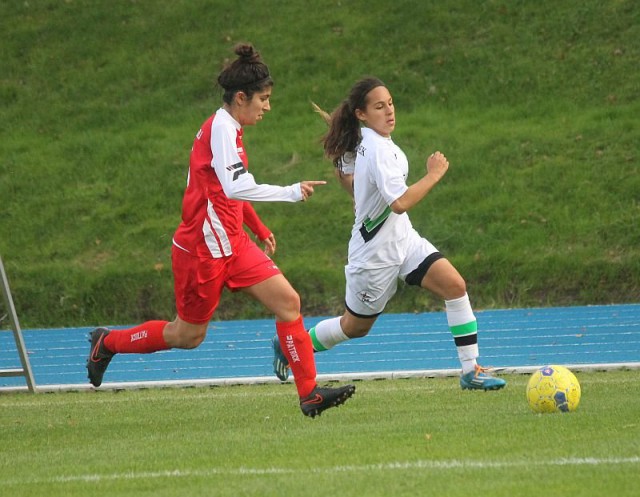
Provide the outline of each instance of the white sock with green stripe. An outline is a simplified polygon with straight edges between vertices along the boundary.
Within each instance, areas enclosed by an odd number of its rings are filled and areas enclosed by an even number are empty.
[[[336,317],[321,321],[309,330],[309,333],[312,341],[313,347],[316,352],[324,351],[330,349],[340,343],[349,339],[349,337],[345,335],[340,325],[340,317]]]
[[[474,370],[477,363],[476,359],[479,355],[479,350],[477,340],[477,322],[470,304],[469,296],[465,293],[463,297],[451,300],[445,300],[446,313],[449,327],[457,347],[458,356],[462,366],[463,375]]]

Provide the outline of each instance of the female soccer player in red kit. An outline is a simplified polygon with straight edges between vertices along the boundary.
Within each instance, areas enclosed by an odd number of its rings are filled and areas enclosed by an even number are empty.
[[[275,314],[277,334],[292,371],[300,399],[300,407],[305,415],[313,417],[328,408],[342,404],[355,392],[353,385],[326,389],[317,385],[315,364],[312,345],[300,315],[300,297],[268,255],[276,250],[276,238],[261,221],[251,205],[250,201],[304,201],[313,194],[315,186],[326,183],[322,181],[305,181],[286,187],[257,183],[248,169],[248,161],[242,141],[243,126],[256,124],[270,108],[270,99],[273,83],[268,68],[250,44],[236,46],[235,52],[238,57],[219,74],[218,83],[224,91],[222,107],[205,121],[195,138],[191,153],[188,178],[182,206],[182,221],[173,237],[172,258],[177,315],[174,321],[149,321],[130,329],[120,330],[96,329],[90,333],[91,350],[87,365],[89,381],[96,387],[101,385],[104,373],[113,356],[118,353],[148,353],[175,348],[191,349],[196,347],[204,340],[209,322],[218,304],[224,287],[250,295]],[[244,223],[265,244],[265,250],[260,249],[242,228]]]

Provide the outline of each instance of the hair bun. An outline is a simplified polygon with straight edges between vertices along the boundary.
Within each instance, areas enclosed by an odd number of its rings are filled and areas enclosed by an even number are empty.
[[[238,57],[244,62],[254,63],[260,61],[260,56],[258,52],[254,48],[251,44],[238,44],[235,48],[235,52]]]
[[[268,67],[261,59],[259,54],[250,43],[240,43],[233,48],[237,58],[231,62],[226,61],[226,66],[218,76],[217,81],[220,87],[224,89],[223,101],[228,104],[232,102],[233,97],[236,92],[243,91],[250,99],[256,91],[261,91],[273,85],[273,81],[270,76]]]

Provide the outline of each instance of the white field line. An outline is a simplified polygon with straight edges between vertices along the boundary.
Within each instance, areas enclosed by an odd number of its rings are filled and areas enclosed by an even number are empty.
[[[21,478],[0,480],[0,485],[13,486],[35,484],[61,484],[79,482],[125,481],[200,477],[233,476],[261,476],[295,474],[325,474],[415,470],[439,471],[456,470],[478,470],[525,467],[579,466],[634,465],[640,464],[640,456],[629,457],[597,458],[561,458],[544,461],[533,461],[529,460],[511,461],[446,460],[438,461],[425,460],[388,462],[384,463],[360,465],[345,465],[314,468],[273,467],[261,468],[240,467],[234,468],[213,468],[193,470],[183,469],[157,471],[64,475],[47,478]]]

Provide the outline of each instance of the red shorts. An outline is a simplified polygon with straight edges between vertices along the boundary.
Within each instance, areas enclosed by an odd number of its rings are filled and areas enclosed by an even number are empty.
[[[238,246],[234,246],[234,253],[229,257],[214,259],[194,256],[172,245],[172,262],[177,313],[182,320],[194,324],[200,324],[209,322],[217,307],[224,287],[234,291],[257,284],[281,272],[273,261],[252,241],[247,236],[245,241]]]

